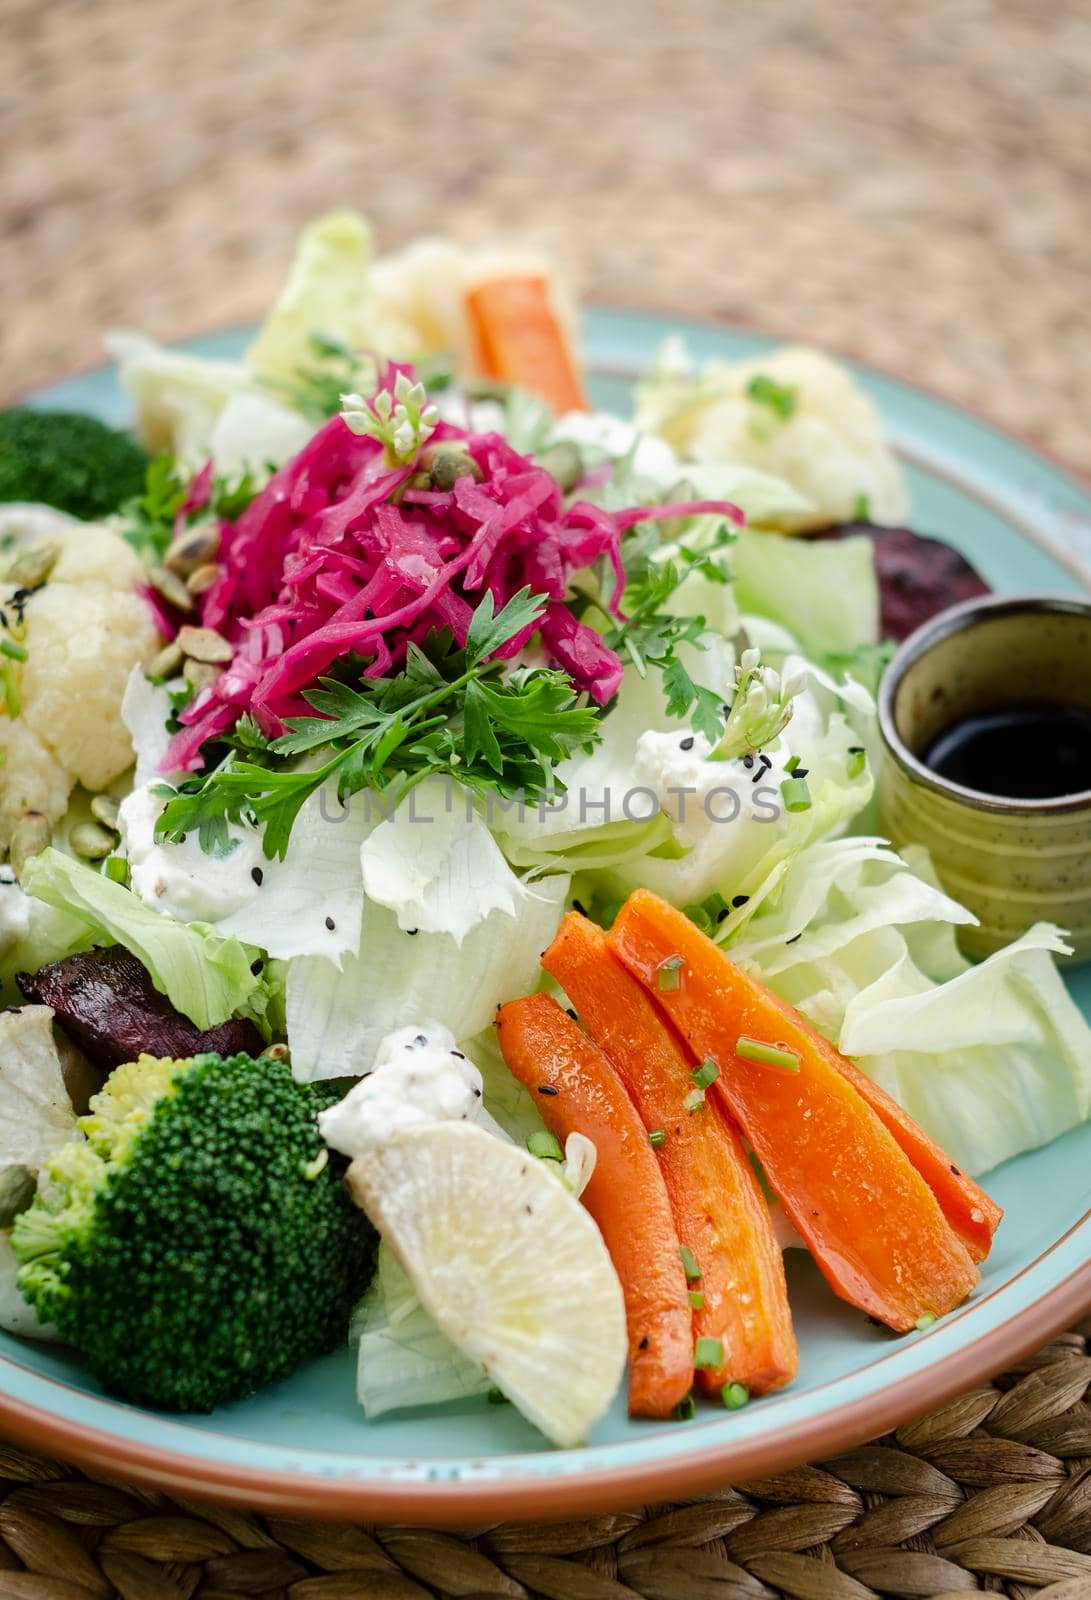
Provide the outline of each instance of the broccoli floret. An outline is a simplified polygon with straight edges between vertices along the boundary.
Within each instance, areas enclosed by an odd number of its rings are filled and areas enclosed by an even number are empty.
[[[65,1144],[47,1165],[41,1194],[16,1220],[11,1241],[21,1265],[18,1282],[24,1297],[80,1351],[103,1386],[136,1403],[177,1411],[208,1411],[287,1375],[301,1362],[345,1342],[350,1314],[373,1275],[377,1237],[349,1197],[343,1178],[346,1163],[326,1150],[316,1128],[316,1113],[332,1099],[320,1086],[296,1084],[285,1062],[204,1054],[183,1062],[142,1057],[115,1069],[79,1124],[87,1140]]]
[[[84,414],[12,408],[0,412],[0,502],[24,501],[45,503],[90,522],[108,515],[143,488],[148,455],[132,437]]]

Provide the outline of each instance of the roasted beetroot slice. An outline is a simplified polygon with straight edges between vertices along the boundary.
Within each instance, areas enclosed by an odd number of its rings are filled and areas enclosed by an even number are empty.
[[[824,539],[866,536],[872,540],[880,589],[882,636],[900,641],[934,615],[952,605],[991,592],[988,584],[960,553],[942,540],[917,534],[908,528],[891,528],[855,521],[820,531],[811,537]]]
[[[36,974],[18,973],[15,979],[27,1000],[50,1006],[60,1024],[95,1064],[107,1071],[146,1052],[157,1057],[185,1058],[201,1052],[216,1052],[226,1057],[239,1053],[258,1054],[264,1046],[260,1033],[249,1020],[232,1020],[203,1033],[156,990],[140,961],[120,946],[87,951],[44,966]]]

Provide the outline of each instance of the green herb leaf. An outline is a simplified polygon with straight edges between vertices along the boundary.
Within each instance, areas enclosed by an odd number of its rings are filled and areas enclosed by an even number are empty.
[[[795,386],[778,384],[772,377],[765,374],[756,374],[747,387],[747,394],[755,402],[769,408],[783,421],[789,420],[796,411],[798,402],[798,391]]]

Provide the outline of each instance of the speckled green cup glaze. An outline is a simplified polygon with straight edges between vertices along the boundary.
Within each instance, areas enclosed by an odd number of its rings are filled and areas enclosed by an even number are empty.
[[[927,846],[945,889],[979,917],[980,926],[960,930],[960,943],[968,955],[979,959],[1011,941],[1039,920],[1067,928],[1075,962],[1091,959],[1091,790],[1049,799],[1007,799],[966,788],[933,773],[920,759],[938,735],[960,719],[1006,705],[1064,703],[1091,707],[1091,603],[1063,596],[1019,595],[983,598],[950,608],[925,624],[903,643],[885,674],[879,694],[879,724],[885,747],[879,785],[880,825],[896,847],[914,842]]]

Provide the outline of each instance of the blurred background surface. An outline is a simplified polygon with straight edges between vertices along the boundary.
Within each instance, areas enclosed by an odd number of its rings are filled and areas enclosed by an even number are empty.
[[[1029,435],[1086,469],[1091,408],[1091,9],[1086,0],[688,0],[398,0],[0,0],[6,71],[0,97],[0,287],[3,291],[1,388],[6,398],[98,360],[102,330],[124,324],[167,338],[258,316],[280,283],[300,223],[327,207],[351,203],[371,215],[384,248],[439,229],[467,241],[514,233],[549,248],[584,295],[732,319],[826,345],[913,377]]]

